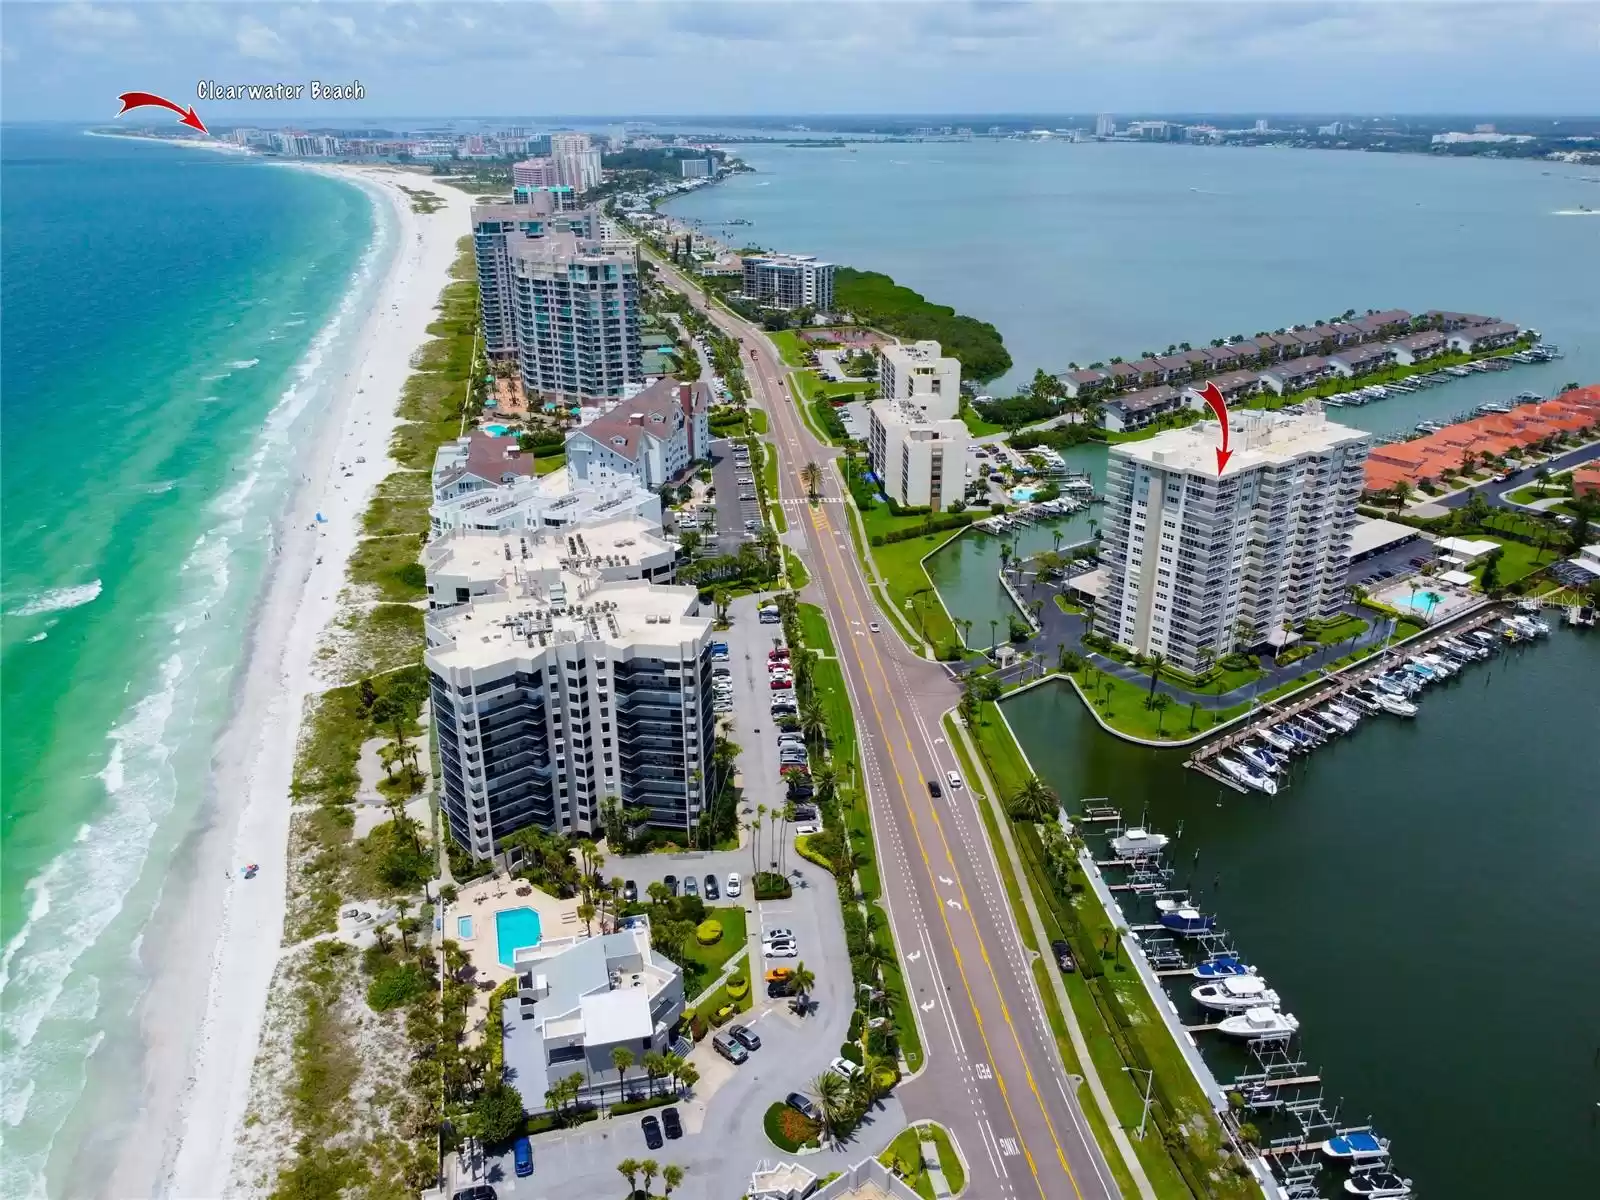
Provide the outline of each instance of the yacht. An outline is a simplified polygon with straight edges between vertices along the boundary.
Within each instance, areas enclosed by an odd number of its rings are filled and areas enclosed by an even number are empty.
[[[1315,715],[1322,721],[1341,733],[1348,733],[1354,728],[1355,722],[1346,714],[1330,705],[1325,705],[1317,710]]]
[[[1399,696],[1383,691],[1376,696],[1376,703],[1385,711],[1396,716],[1407,717],[1414,717],[1417,712],[1417,706],[1410,701]]]
[[[1256,967],[1247,964],[1235,956],[1223,954],[1214,956],[1198,964],[1193,971],[1194,976],[1203,980],[1228,978],[1255,975]]]
[[[1303,722],[1312,732],[1325,739],[1329,739],[1337,736],[1344,731],[1327,719],[1323,714],[1307,711],[1297,714],[1299,720]]]
[[[1403,696],[1408,694],[1408,690],[1402,683],[1387,675],[1378,675],[1372,681],[1379,694],[1387,694],[1393,696]]]
[[[1201,913],[1189,904],[1170,901],[1158,901],[1161,925],[1169,931],[1185,936],[1194,936],[1212,931],[1215,925],[1215,917]]]
[[[1402,1178],[1391,1170],[1379,1169],[1368,1171],[1357,1171],[1345,1180],[1344,1189],[1349,1194],[1381,1200],[1408,1200],[1411,1195],[1411,1180]]]
[[[1237,1012],[1257,1007],[1278,1008],[1280,1000],[1276,992],[1267,987],[1266,982],[1257,976],[1230,976],[1213,983],[1202,984],[1190,990],[1191,997],[1202,1006],[1216,1011]]]
[[[1342,695],[1338,700],[1329,702],[1327,708],[1336,715],[1344,718],[1353,726],[1359,723],[1364,714],[1359,708],[1348,702],[1346,697]]]
[[[1122,833],[1110,839],[1110,846],[1118,859],[1131,859],[1149,857],[1160,853],[1168,844],[1170,840],[1167,835],[1150,831],[1141,827],[1130,827]]]
[[[1304,748],[1285,731],[1281,731],[1276,727],[1264,726],[1257,731],[1259,737],[1275,750],[1288,754]]]
[[[1271,751],[1265,748],[1252,745],[1242,744],[1236,747],[1237,753],[1250,765],[1270,775],[1276,775],[1281,769],[1281,765]]]
[[[1430,652],[1419,656],[1422,662],[1447,678],[1452,677],[1459,672],[1459,665],[1436,653]]]
[[[1327,1157],[1355,1163],[1382,1161],[1388,1157],[1389,1141],[1376,1135],[1368,1128],[1349,1131],[1326,1141],[1321,1144],[1322,1151]]]
[[[1262,1006],[1253,1008],[1226,1018],[1218,1024],[1220,1031],[1229,1036],[1250,1040],[1286,1039],[1298,1030],[1298,1020],[1291,1014],[1281,1013],[1275,1009]]]
[[[1301,751],[1308,751],[1317,745],[1318,740],[1310,731],[1291,721],[1287,720],[1274,727],[1276,731],[1280,731],[1292,740]]]
[[[1215,761],[1224,772],[1240,783],[1270,795],[1275,795],[1277,791],[1277,784],[1270,776],[1243,762],[1225,755],[1218,755]]]

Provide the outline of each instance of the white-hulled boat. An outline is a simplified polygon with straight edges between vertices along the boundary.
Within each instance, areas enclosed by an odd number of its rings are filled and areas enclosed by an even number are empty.
[[[1268,775],[1238,760],[1225,755],[1218,755],[1215,761],[1219,767],[1231,777],[1244,785],[1274,796],[1277,791],[1277,783]]]
[[[1263,1006],[1251,1008],[1244,1012],[1226,1018],[1218,1024],[1219,1030],[1229,1036],[1250,1040],[1277,1039],[1288,1039],[1298,1028],[1298,1020],[1292,1015]]]
[[[1170,840],[1167,835],[1147,830],[1141,827],[1131,827],[1110,839],[1110,847],[1119,859],[1132,859],[1152,856],[1160,853],[1168,844]]]
[[[1278,773],[1281,767],[1276,757],[1272,755],[1270,750],[1248,744],[1240,744],[1235,748],[1237,753],[1250,765],[1269,775],[1274,775]]]
[[[1402,1178],[1391,1170],[1379,1169],[1354,1172],[1344,1183],[1344,1190],[1350,1194],[1380,1200],[1408,1200],[1411,1195],[1411,1180]]]
[[[1203,984],[1191,989],[1191,997],[1205,1008],[1226,1012],[1238,1012],[1257,1007],[1279,1008],[1280,997],[1257,975],[1227,977],[1212,983]]]
[[[1327,706],[1332,712],[1348,721],[1352,728],[1359,723],[1364,714],[1356,707],[1347,703],[1342,696],[1339,701],[1330,702]]]
[[[1364,714],[1372,714],[1380,710],[1374,695],[1365,691],[1352,689],[1343,694],[1343,699],[1356,707]]]
[[[1347,733],[1353,730],[1356,722],[1346,713],[1330,705],[1325,705],[1317,710],[1315,716],[1341,733]]]
[[[1394,715],[1405,717],[1414,717],[1418,711],[1416,705],[1410,701],[1399,696],[1386,692],[1376,693],[1376,701],[1383,710]]]
[[[1275,728],[1263,726],[1257,733],[1268,745],[1285,754],[1293,753],[1300,748],[1292,738]]]
[[[1389,1141],[1376,1135],[1369,1129],[1354,1129],[1321,1143],[1321,1149],[1325,1156],[1353,1163],[1369,1162],[1374,1163],[1388,1158]]]

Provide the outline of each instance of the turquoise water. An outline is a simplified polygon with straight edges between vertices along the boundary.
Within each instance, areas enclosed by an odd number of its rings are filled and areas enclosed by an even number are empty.
[[[1441,602],[1443,597],[1436,593],[1424,591],[1399,597],[1394,600],[1396,607],[1407,608],[1415,611],[1428,613]]]
[[[509,427],[497,424],[492,424],[481,427],[487,432],[496,437],[504,436],[507,432]]]
[[[1051,369],[1242,334],[1371,307],[1448,308],[1496,314],[1535,326],[1567,352],[1565,361],[1468,379],[1339,413],[1338,420],[1388,434],[1529,388],[1548,394],[1566,380],[1600,380],[1599,220],[1555,214],[1600,198],[1593,167],[1480,159],[1436,160],[1424,156],[1150,145],[1038,143],[978,140],[971,143],[867,144],[840,149],[739,146],[736,151],[757,170],[668,201],[666,211],[702,222],[707,233],[888,273],[931,299],[996,324],[1015,361],[1014,370],[987,389],[1001,395],[1026,382],[1037,366]],[[751,226],[718,225],[738,217]]]
[[[462,939],[470,939],[473,935],[473,920],[471,916],[460,916],[457,920],[458,937]]]
[[[515,952],[520,949],[537,946],[541,939],[541,924],[539,915],[535,910],[523,907],[497,912],[495,922],[498,961],[507,968],[513,967]]]
[[[313,434],[372,277],[393,240],[363,191],[316,175],[227,157],[54,130],[6,126],[3,144],[3,437],[4,575],[0,583],[0,665],[7,679],[0,707],[0,843],[6,867],[0,885],[0,1065],[4,1086],[0,1193],[11,1196],[72,1194],[67,1179],[137,1106],[141,1053],[134,1013],[154,966],[141,957],[141,935],[185,840],[207,823],[210,755],[227,715],[276,521],[297,478],[291,451]]]

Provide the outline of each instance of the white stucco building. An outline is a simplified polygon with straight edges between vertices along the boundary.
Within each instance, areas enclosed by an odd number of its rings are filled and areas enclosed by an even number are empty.
[[[656,382],[581,428],[570,430],[566,436],[567,467],[576,486],[603,486],[617,478],[629,478],[651,491],[680,478],[694,463],[709,457],[711,390],[706,382],[683,383],[669,377]]]
[[[956,359],[942,356],[939,342],[927,341],[882,347],[879,357],[880,396],[869,407],[868,458],[885,494],[901,505],[945,510],[964,496],[970,435],[964,422],[957,416],[960,399],[960,364]]]
[[[1219,659],[1232,651],[1282,639],[1283,626],[1332,615],[1344,600],[1351,541],[1370,435],[1330,423],[1313,401],[1299,418],[1254,412],[1235,414],[1231,422],[1232,457],[1219,477],[1216,461],[1220,427],[1212,421],[1111,448],[1102,554],[1108,576],[1095,619],[1095,631],[1141,654],[1157,652],[1184,671],[1202,671],[1206,650]]]

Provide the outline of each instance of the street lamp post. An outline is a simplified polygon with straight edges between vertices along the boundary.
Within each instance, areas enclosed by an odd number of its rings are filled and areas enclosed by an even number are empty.
[[[1148,1077],[1143,1098],[1143,1108],[1140,1123],[1135,1135],[1136,1139],[1143,1140],[1151,1105],[1154,1075],[1154,1071],[1125,1066],[1124,1070],[1130,1073],[1136,1073],[1142,1071]]]

